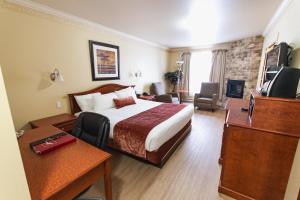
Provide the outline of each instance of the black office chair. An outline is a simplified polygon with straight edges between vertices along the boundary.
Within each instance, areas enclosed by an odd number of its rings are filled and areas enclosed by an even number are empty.
[[[102,115],[96,113],[88,112],[84,112],[79,115],[79,116],[75,123],[75,127],[72,132],[73,135],[87,142],[88,143],[101,149],[106,149],[106,142],[107,142],[110,130],[110,123],[108,118]]]
[[[102,115],[96,113],[88,112],[84,112],[79,115],[79,116],[75,123],[75,126],[72,132],[73,135],[87,142],[88,143],[101,149],[106,149],[106,143],[109,135],[110,129],[110,123],[108,118]],[[81,197],[90,187],[87,188],[87,189],[83,191],[80,195],[73,199],[76,200],[103,200],[103,198],[99,197]]]

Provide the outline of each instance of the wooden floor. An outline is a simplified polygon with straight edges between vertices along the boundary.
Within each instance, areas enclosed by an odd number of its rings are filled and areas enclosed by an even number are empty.
[[[208,111],[200,111],[196,110],[193,117],[192,128],[191,132],[177,149],[167,162],[162,169],[153,166],[136,160],[127,156],[117,153],[113,153],[113,171],[112,175],[113,185],[113,196],[114,200],[208,200],[231,199],[220,195],[217,191],[221,167],[218,163],[221,145],[221,140],[224,121],[224,111],[219,111],[212,113]],[[103,185],[103,181],[101,180],[91,188],[84,196],[89,197],[98,197],[104,196]]]

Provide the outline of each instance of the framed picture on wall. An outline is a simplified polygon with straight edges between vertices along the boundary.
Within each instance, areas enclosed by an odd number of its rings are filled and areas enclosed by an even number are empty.
[[[93,81],[104,80],[115,80],[120,79],[120,59],[119,46],[93,41],[89,40],[90,57],[91,61],[92,79]]]

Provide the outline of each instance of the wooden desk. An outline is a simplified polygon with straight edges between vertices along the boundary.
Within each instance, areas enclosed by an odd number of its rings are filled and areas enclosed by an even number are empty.
[[[44,126],[48,126],[51,125],[56,127],[64,131],[68,132],[72,132],[75,122],[77,118],[73,115],[68,113],[63,113],[65,114],[61,114],[36,120],[30,122],[30,124],[32,128],[36,128]]]
[[[29,143],[36,140],[44,138],[48,136],[62,132],[60,129],[52,126],[46,126],[34,129],[33,129],[26,132],[18,141],[27,179],[28,184],[32,200],[57,199],[57,200],[66,199],[71,199],[75,197],[91,185],[95,183],[101,176],[104,176],[106,200],[112,200],[112,194],[110,172],[111,172],[110,159],[111,155],[84,142],[78,139],[75,143],[71,143],[49,153],[44,155],[37,155],[29,148]]]

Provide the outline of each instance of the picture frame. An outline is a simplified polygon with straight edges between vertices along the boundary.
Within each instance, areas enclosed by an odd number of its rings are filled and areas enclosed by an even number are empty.
[[[109,80],[119,80],[120,78],[120,53],[119,46],[117,46],[100,42],[89,40],[90,59],[91,61],[92,80],[94,81]]]

